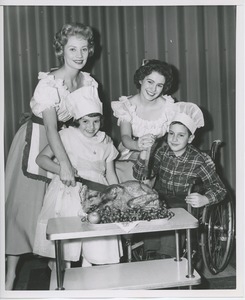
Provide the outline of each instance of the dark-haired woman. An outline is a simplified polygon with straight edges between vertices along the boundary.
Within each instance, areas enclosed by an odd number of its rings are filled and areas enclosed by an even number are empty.
[[[120,182],[131,180],[135,180],[132,171],[133,162],[138,156],[139,152],[152,146],[156,140],[164,136],[174,114],[175,106],[173,98],[167,94],[171,87],[173,79],[171,66],[165,62],[153,59],[151,60],[144,60],[142,65],[136,71],[134,75],[134,83],[139,91],[136,95],[128,97],[124,96],[120,97],[118,101],[112,101],[112,107],[114,116],[118,119],[118,125],[120,126],[121,138],[121,142],[119,146],[120,156],[116,164],[116,170]]]
[[[38,167],[35,160],[40,151],[48,144],[49,144],[59,163],[60,167],[60,171],[59,175],[62,182],[68,186],[75,186],[75,181],[74,176],[76,171],[72,166],[63,145],[58,132],[63,124],[72,118],[66,106],[66,100],[70,95],[74,95],[79,89],[89,90],[93,93],[97,93],[98,84],[89,74],[81,71],[85,65],[88,59],[94,52],[94,48],[93,33],[90,27],[79,23],[73,23],[64,25],[54,38],[54,44],[55,53],[61,64],[60,68],[53,71],[45,73],[39,72],[39,80],[30,103],[32,114],[31,119],[21,126],[13,140],[8,156],[6,168],[6,188],[5,192],[6,198],[5,216],[6,222],[6,232],[5,236],[6,240],[7,270],[5,282],[5,287],[7,291],[13,289],[14,282],[16,275],[16,267],[20,257],[23,254],[32,252],[37,219],[41,209],[48,179],[48,174],[43,170]]]

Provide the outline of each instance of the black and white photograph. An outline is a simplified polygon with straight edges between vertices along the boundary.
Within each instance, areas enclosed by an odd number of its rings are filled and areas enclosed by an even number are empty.
[[[0,229],[1,299],[94,298],[164,298],[209,297],[240,299],[244,297],[244,103],[244,2],[239,0],[235,1],[116,1],[46,2],[4,1],[0,4],[1,22],[1,125],[1,224]]]

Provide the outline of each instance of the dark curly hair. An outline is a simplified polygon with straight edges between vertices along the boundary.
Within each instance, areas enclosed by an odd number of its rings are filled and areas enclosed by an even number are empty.
[[[86,40],[88,41],[88,46],[89,56],[92,56],[94,52],[94,42],[93,33],[91,27],[88,26],[80,23],[70,23],[62,26],[62,27],[55,35],[54,39],[53,46],[55,50],[55,54],[56,56],[62,65],[64,62],[64,47],[67,43],[69,37],[72,36],[76,36],[81,37]]]
[[[141,86],[140,81],[142,80],[153,72],[157,72],[165,77],[165,81],[161,95],[162,94],[166,94],[169,89],[171,88],[173,80],[173,75],[171,66],[167,63],[159,60],[153,59],[149,60],[144,60],[142,65],[137,69],[134,75],[134,82],[138,90],[139,88],[140,90]]]

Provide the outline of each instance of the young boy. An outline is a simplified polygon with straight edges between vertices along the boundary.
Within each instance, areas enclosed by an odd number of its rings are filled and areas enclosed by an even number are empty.
[[[196,208],[216,203],[224,199],[226,194],[226,190],[222,182],[216,172],[214,163],[210,157],[196,148],[191,144],[193,140],[196,129],[204,126],[204,122],[203,115],[199,107],[193,103],[187,102],[180,102],[176,104],[178,108],[177,112],[172,120],[168,130],[167,143],[157,150],[150,159],[152,168],[152,175],[156,176],[158,184],[156,188],[163,200],[165,200],[169,207],[178,207],[187,208],[187,203]],[[138,181],[143,179],[146,151],[142,151],[133,168],[133,175]],[[192,178],[200,178],[203,183],[204,191],[203,195],[195,192],[188,195],[189,183]],[[174,256],[176,252],[169,249],[169,253],[164,253]],[[167,247],[165,243],[165,248]]]

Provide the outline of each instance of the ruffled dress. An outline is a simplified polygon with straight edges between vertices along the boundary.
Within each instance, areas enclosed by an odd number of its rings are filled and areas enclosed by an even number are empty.
[[[42,113],[46,108],[55,107],[57,114],[58,122],[65,122],[72,118],[66,107],[66,99],[71,94],[62,79],[57,79],[49,73],[39,72],[39,80],[30,103],[33,115],[27,122],[20,127],[13,140],[7,159],[5,176],[5,250],[7,255],[17,255],[32,252],[37,221],[42,206],[47,184],[50,180],[47,172],[38,167],[35,161],[37,155],[47,144],[46,132],[42,120]],[[84,80],[84,86],[80,88],[86,93],[97,90],[98,84],[88,73],[83,72]]]
[[[89,180],[108,185],[105,175],[106,169],[106,163],[112,161],[117,157],[118,153],[111,140],[104,132],[98,132],[96,136],[92,138],[85,137],[78,128],[69,127],[60,132],[61,139],[71,162],[78,172],[78,175]],[[77,183],[75,187],[68,187],[61,182],[59,176],[55,175],[50,184],[46,193],[42,210],[39,216],[38,220],[33,252],[42,256],[54,258],[55,254],[54,242],[46,239],[46,231],[47,223],[49,218],[74,216],[79,216],[84,214],[81,207],[81,200],[80,196],[81,184]],[[118,263],[122,254],[121,240],[115,235],[110,237],[103,237],[87,239],[62,241],[63,253],[63,258],[68,261],[78,261],[82,252],[83,257],[89,262],[95,264],[105,264]]]
[[[131,103],[130,98],[131,97],[121,96],[118,101],[112,101],[111,103],[113,114],[118,120],[116,125],[120,126],[121,122],[124,121],[131,123],[132,127],[132,133],[133,137],[138,138],[150,133],[155,135],[158,138],[163,137],[166,133],[169,126],[174,115],[176,110],[176,106],[172,97],[167,95],[162,96],[162,98],[165,103],[165,108],[162,112],[162,115],[158,119],[154,120],[144,120],[138,116],[136,110],[136,106]],[[120,142],[118,149],[120,153],[120,157],[116,163],[116,170],[120,183],[128,180],[135,180],[132,174],[132,167],[134,162],[137,157],[139,152],[128,149]]]

